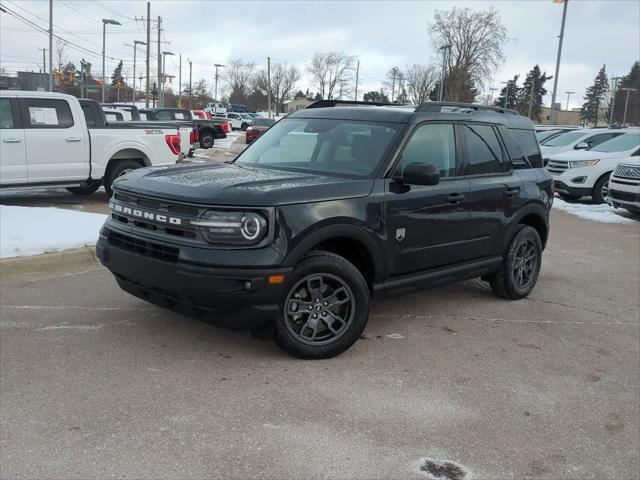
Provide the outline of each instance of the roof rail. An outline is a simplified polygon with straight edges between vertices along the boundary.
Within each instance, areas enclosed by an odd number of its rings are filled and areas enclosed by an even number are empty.
[[[452,102],[428,102],[419,105],[414,112],[441,112],[443,111],[442,107],[450,107],[452,114],[457,109],[463,110],[486,111],[492,111],[497,113],[501,113],[515,115],[521,115],[517,111],[500,107],[476,104]]]
[[[389,103],[375,102],[353,101],[345,100],[318,100],[311,104],[306,107],[307,109],[316,108],[321,108],[334,107],[340,105],[367,106],[389,106],[393,105]]]

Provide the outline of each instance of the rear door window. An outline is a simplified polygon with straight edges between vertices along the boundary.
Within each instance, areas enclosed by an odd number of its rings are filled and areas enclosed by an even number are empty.
[[[470,124],[465,124],[462,128],[464,133],[463,138],[467,153],[467,160],[466,175],[474,175],[502,173],[504,169],[503,162],[503,153],[502,148],[496,133],[493,127],[488,125]]]
[[[69,105],[66,100],[26,98],[23,103],[25,108],[22,115],[25,128],[31,129],[38,128],[68,128],[74,125],[72,113]]]
[[[9,98],[2,98],[0,101],[0,129],[11,129],[15,128],[14,123],[11,102]]]

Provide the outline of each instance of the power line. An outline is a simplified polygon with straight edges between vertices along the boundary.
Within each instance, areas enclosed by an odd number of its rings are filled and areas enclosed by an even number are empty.
[[[93,0],[93,2],[99,5],[108,11],[112,13],[128,20],[136,21],[135,18],[126,16],[117,11],[114,10],[108,7],[97,0]]]
[[[96,19],[85,14],[76,9],[64,1],[63,0],[59,0],[59,3],[63,4],[64,6],[73,11],[90,20],[94,21],[101,24],[101,20]]]

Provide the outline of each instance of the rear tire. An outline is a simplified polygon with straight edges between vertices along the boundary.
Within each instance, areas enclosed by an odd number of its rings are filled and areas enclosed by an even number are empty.
[[[356,267],[344,258],[329,252],[318,251],[310,254],[299,263],[287,281],[284,297],[281,302],[281,311],[274,323],[273,338],[280,347],[289,354],[302,359],[321,359],[333,357],[345,351],[358,340],[368,321],[370,297],[367,283]]]
[[[536,285],[541,266],[542,252],[542,245],[538,232],[531,226],[522,226],[517,232],[510,243],[502,266],[499,271],[489,277],[489,282],[493,292],[497,297],[515,300],[525,298],[533,289]]]
[[[242,131],[246,131],[247,127],[248,129],[249,124],[247,123],[242,123],[241,125],[241,129]]]
[[[78,195],[88,195],[92,194],[101,186],[102,182],[99,180],[93,180],[86,182],[85,186],[75,187],[69,187],[65,189],[73,194]]]
[[[206,149],[212,148],[214,145],[214,137],[212,133],[204,133],[200,140],[200,144],[201,148]]]
[[[112,186],[113,182],[119,177],[134,170],[142,167],[142,164],[134,160],[120,160],[115,163],[108,169],[104,179],[104,184],[105,190],[108,196],[111,197],[113,193]]]
[[[608,188],[610,172],[604,175],[598,179],[593,188],[592,193],[592,199],[594,203],[599,204],[606,203],[608,195]]]

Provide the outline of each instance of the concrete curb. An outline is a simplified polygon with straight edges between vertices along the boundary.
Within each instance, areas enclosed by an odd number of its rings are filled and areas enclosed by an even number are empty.
[[[17,277],[26,277],[48,273],[53,273],[83,267],[89,268],[100,264],[95,251],[95,246],[76,249],[25,257],[21,257],[9,258],[0,260],[0,276],[4,280]]]

